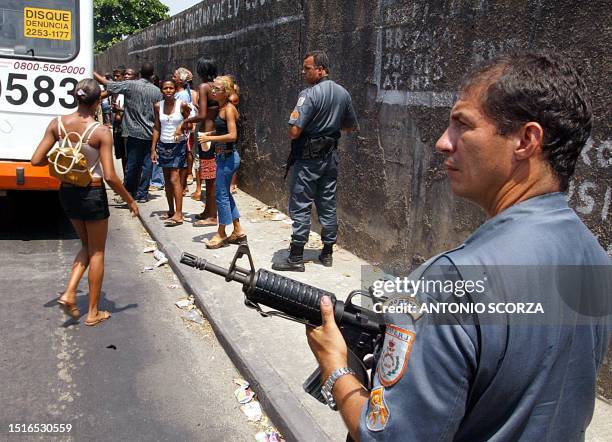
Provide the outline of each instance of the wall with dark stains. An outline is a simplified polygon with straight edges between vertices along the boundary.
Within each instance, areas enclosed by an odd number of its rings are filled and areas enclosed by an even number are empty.
[[[514,48],[557,49],[575,62],[587,78],[594,104],[595,122],[593,134],[581,156],[569,190],[570,203],[608,251],[612,253],[610,210],[612,195],[611,64],[608,46],[610,35],[609,4],[602,0],[577,3],[569,0],[458,0],[432,1],[380,0],[207,0],[120,43],[96,58],[98,69],[103,72],[118,64],[137,67],[143,60],[153,61],[161,78],[180,65],[195,71],[195,61],[203,55],[217,61],[221,72],[235,74],[242,91],[240,110],[245,117],[240,187],[270,205],[286,208],[288,192],[281,172],[289,147],[285,125],[302,85],[300,71],[303,52],[317,47],[327,51],[332,61],[331,76],[351,92],[360,121],[361,133],[341,138],[341,172],[338,195],[340,244],[357,254],[390,270],[403,271],[432,255],[458,244],[485,219],[478,208],[451,195],[442,165],[443,158],[434,152],[434,143],[444,129],[460,78],[471,64]],[[612,397],[612,373],[607,369],[608,393]]]

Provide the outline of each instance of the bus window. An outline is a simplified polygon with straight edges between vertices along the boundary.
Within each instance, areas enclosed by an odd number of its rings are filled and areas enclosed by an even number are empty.
[[[41,0],[37,1],[27,0],[2,0],[0,7],[0,58],[34,59],[54,61],[65,61],[73,59],[78,53],[78,23],[77,0]]]

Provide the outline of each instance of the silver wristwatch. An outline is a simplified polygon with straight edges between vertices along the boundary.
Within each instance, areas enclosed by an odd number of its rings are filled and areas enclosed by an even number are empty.
[[[333,410],[337,410],[337,406],[332,394],[332,390],[335,383],[338,379],[344,375],[349,374],[355,375],[355,371],[348,367],[343,367],[335,370],[327,379],[321,388],[321,392],[325,400],[329,407]]]

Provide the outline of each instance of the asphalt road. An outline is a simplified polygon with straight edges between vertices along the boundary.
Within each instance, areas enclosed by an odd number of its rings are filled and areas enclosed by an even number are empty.
[[[259,427],[246,421],[233,394],[235,387],[232,380],[239,376],[207,324],[200,326],[184,321],[174,301],[186,295],[178,283],[167,266],[141,274],[143,268],[154,263],[153,256],[142,253],[148,237],[137,219],[131,219],[126,209],[112,208],[101,307],[112,312],[112,318],[99,326],[89,327],[69,321],[56,305],[57,293],[63,289],[71,262],[79,247],[79,241],[61,212],[55,193],[30,193],[11,200],[0,198],[0,348],[0,439],[27,440],[22,436],[8,434],[8,424],[61,423],[73,425],[71,432],[53,440],[133,441],[154,440],[243,441],[252,440]],[[78,304],[83,313],[87,309],[87,283],[85,277],[80,286]]]

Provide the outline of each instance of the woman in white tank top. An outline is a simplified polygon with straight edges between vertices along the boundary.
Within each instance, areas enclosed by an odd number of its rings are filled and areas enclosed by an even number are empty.
[[[66,289],[57,301],[63,311],[75,320],[82,316],[77,305],[76,291],[79,283],[88,266],[89,300],[89,308],[85,325],[91,326],[96,325],[111,317],[109,312],[98,310],[98,305],[104,272],[105,245],[107,236],[109,211],[104,181],[127,202],[133,215],[137,216],[139,212],[137,204],[124,187],[114,170],[112,147],[113,142],[111,133],[108,128],[97,123],[94,116],[100,101],[100,87],[94,79],[83,79],[75,86],[74,95],[78,105],[77,110],[71,114],[56,118],[51,121],[31,160],[33,166],[48,166],[47,155],[56,142],[68,136],[71,141],[76,141],[74,133],[81,135],[83,139],[82,150],[92,171],[92,182],[86,187],[76,187],[62,182],[59,193],[61,203],[74,228],[82,242],[82,246],[74,261]]]
[[[182,205],[183,191],[180,172],[186,168],[187,141],[185,136],[175,136],[176,129],[180,126],[184,119],[188,118],[191,110],[187,103],[180,100],[175,99],[176,86],[173,80],[165,80],[162,85],[163,100],[154,106],[155,123],[152,136],[151,157],[153,163],[158,163],[163,169],[165,184],[165,190],[169,209],[167,215],[162,216],[166,226],[170,227],[179,225],[183,223]]]

